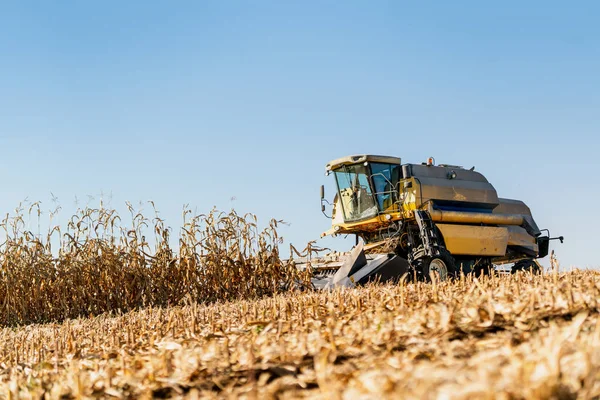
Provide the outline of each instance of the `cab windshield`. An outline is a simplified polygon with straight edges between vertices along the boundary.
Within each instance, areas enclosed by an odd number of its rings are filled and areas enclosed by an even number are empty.
[[[371,163],[366,166],[362,164],[356,165],[346,165],[334,171],[341,201],[345,221],[350,222],[371,218],[381,213],[397,211],[397,186],[401,169],[399,165],[379,163]]]
[[[368,167],[361,165],[346,165],[335,171],[335,175],[341,201],[345,221],[356,221],[376,216],[378,213],[378,208],[373,195],[370,184]]]

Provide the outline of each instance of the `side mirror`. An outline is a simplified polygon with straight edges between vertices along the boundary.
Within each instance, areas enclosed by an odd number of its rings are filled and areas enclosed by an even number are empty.
[[[326,214],[325,211],[326,208],[325,203],[332,205],[325,199],[325,190],[324,185],[321,185],[320,191],[321,199],[321,209],[322,213],[328,218],[332,218]]]

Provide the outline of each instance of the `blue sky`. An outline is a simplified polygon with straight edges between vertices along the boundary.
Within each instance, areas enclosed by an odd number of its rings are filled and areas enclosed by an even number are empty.
[[[539,225],[567,238],[563,245],[552,243],[562,266],[598,267],[596,226],[600,222],[595,204],[600,192],[597,175],[600,125],[600,24],[600,2],[514,2],[432,2],[427,5],[401,1],[347,2],[210,1],[171,2],[5,2],[0,5],[0,165],[3,183],[0,211],[11,212],[22,199],[39,200],[46,209],[52,208],[51,193],[58,197],[64,218],[75,209],[75,196],[84,204],[89,196],[111,195],[111,205],[122,210],[124,203],[154,200],[169,225],[177,229],[184,203],[203,213],[215,207],[256,213],[263,223],[272,217],[290,222],[280,233],[299,248],[331,226],[319,209],[319,185],[326,184],[329,197],[333,196],[333,179],[324,177],[324,165],[332,158],[359,153],[396,155],[408,162],[420,162],[433,155],[438,162],[474,166],[493,183],[501,196],[523,199],[531,208]],[[317,241],[321,245],[345,251],[353,240],[339,238]]]

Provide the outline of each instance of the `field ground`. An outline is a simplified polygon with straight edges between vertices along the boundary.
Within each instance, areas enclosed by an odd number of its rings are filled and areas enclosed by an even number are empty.
[[[299,398],[470,398],[592,398],[600,396],[600,274],[589,270],[538,276],[523,273],[512,276],[462,280],[449,284],[417,284],[376,286],[323,293],[292,293],[256,300],[133,311],[123,315],[82,318],[57,324],[30,325],[0,330],[0,392],[7,398]]]

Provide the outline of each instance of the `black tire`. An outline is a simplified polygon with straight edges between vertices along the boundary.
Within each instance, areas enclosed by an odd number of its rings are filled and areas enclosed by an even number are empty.
[[[459,270],[454,259],[449,252],[444,251],[438,255],[431,257],[427,257],[422,260],[421,266],[424,280],[427,282],[431,282],[431,277],[430,273],[437,274],[439,281],[445,281],[454,279],[459,277]]]
[[[495,269],[492,263],[490,262],[486,262],[476,266],[473,270],[472,273],[475,277],[488,276],[492,275],[495,271]]]
[[[534,260],[530,259],[525,259],[527,260],[521,260],[515,263],[511,269],[511,273],[514,274],[521,271],[530,271],[534,274],[541,274],[542,272],[541,268],[539,266]]]

